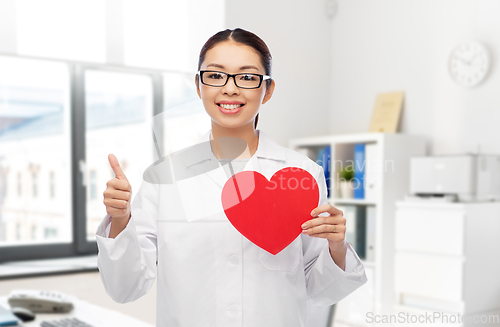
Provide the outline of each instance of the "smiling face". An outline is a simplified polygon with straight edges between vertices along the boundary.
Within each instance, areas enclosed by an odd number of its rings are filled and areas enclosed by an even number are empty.
[[[234,83],[234,79],[230,78],[224,87],[214,87],[202,84],[201,81],[197,81],[197,90],[198,94],[202,100],[206,111],[212,120],[212,127],[234,129],[240,129],[253,128],[254,119],[259,111],[261,104],[265,103],[271,98],[274,88],[274,80],[269,88],[264,80],[259,89],[244,89],[237,87]],[[255,73],[265,75],[266,73],[259,56],[258,52],[249,46],[231,41],[223,41],[207,51],[203,62],[200,67],[200,70],[209,70],[218,71],[231,74],[244,73]]]

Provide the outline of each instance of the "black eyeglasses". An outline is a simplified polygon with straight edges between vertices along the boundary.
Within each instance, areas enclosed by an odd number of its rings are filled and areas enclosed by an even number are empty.
[[[271,76],[251,73],[230,74],[218,71],[200,70],[198,73],[202,84],[215,87],[222,87],[226,85],[228,81],[231,76],[233,78],[236,86],[240,88],[249,89],[253,89],[260,88],[263,80],[271,79]]]

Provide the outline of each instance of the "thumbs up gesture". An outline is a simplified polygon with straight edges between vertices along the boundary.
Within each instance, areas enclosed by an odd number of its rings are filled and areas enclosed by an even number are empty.
[[[105,204],[107,213],[113,218],[113,221],[120,220],[127,223],[131,214],[131,210],[130,203],[132,192],[131,186],[122,170],[118,161],[113,154],[109,154],[108,159],[116,177],[107,182],[107,187],[103,194],[104,198],[103,203]]]

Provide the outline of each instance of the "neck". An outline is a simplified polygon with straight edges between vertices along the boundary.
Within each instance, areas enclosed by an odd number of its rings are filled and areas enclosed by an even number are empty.
[[[233,153],[232,149],[221,149],[220,142],[216,142],[218,137],[233,137],[242,139],[246,142],[247,148],[244,152],[239,155],[238,158],[245,159],[249,159],[253,156],[257,149],[258,145],[259,138],[257,132],[253,126],[253,122],[239,128],[226,128],[212,122],[212,138],[215,140],[212,144],[212,150],[215,156],[219,159],[224,156],[225,153]],[[229,155],[230,158],[226,159],[236,159]]]

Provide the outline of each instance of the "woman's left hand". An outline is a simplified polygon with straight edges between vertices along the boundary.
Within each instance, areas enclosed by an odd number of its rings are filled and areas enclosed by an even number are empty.
[[[331,253],[332,252],[345,252],[347,247],[345,239],[346,227],[346,220],[343,216],[343,212],[340,210],[329,204],[324,204],[312,210],[311,215],[313,219],[306,221],[302,226],[303,230],[302,233],[313,237],[324,238],[328,240]],[[318,216],[323,213],[327,213],[330,215],[318,217]]]

